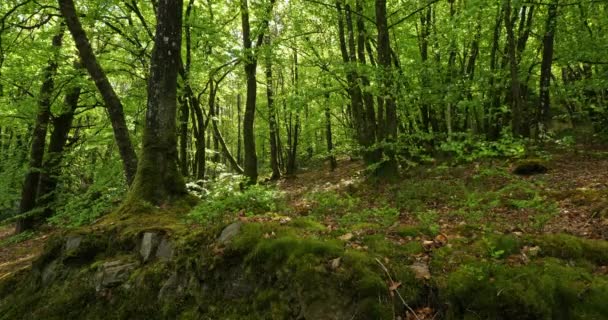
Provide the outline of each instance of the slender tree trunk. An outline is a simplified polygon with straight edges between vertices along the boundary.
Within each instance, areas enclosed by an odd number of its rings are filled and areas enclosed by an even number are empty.
[[[383,102],[386,112],[386,123],[378,124],[385,127],[387,148],[384,150],[389,159],[383,165],[380,173],[387,177],[396,177],[398,170],[398,165],[396,160],[394,144],[397,142],[397,123],[398,123],[395,100],[393,94],[393,76],[391,60],[391,55],[390,38],[387,19],[386,0],[375,0],[376,23],[378,35],[377,47],[378,57],[378,65],[381,69],[381,77],[380,82],[381,89],[380,94],[384,97]]]
[[[188,132],[189,114],[189,110],[188,101],[186,96],[182,96],[179,100],[180,100],[180,108],[179,131],[179,165],[182,176],[186,177],[189,175],[188,164]]]
[[[245,110],[243,122],[243,136],[245,156],[244,165],[245,176],[249,179],[248,184],[256,184],[258,176],[257,159],[254,126],[256,102],[257,85],[256,80],[257,58],[252,43],[249,16],[248,0],[241,0],[241,13],[243,41],[245,53],[245,71],[247,79],[247,89]],[[256,44],[255,49],[259,48],[263,40],[264,34],[268,26],[268,20],[275,0],[271,0],[267,14],[268,16],[264,17],[263,24],[258,34],[258,38]]]
[[[142,200],[158,205],[166,204],[186,194],[185,184],[178,170],[177,163],[178,159],[176,143],[177,77],[180,64],[182,17],[183,0],[159,0],[157,11],[157,23],[154,48],[152,52],[150,74],[148,82],[148,99],[145,125],[143,139],[143,147],[137,172],[129,198],[132,202]]]
[[[205,121],[204,115],[199,102],[196,97],[192,97],[190,101],[191,103],[191,107],[195,114],[197,123],[196,146],[195,158],[196,176],[197,180],[205,179],[206,173],[206,130],[207,124],[209,120],[208,117]]]
[[[125,119],[122,105],[107,77],[97,60],[85,32],[82,27],[76,13],[73,0],[58,0],[61,13],[73,38],[79,53],[81,59],[102,96],[106,106],[113,129],[115,138],[123,164],[126,179],[128,184],[131,185],[137,170],[137,157],[130,139],[127,125]]]
[[[276,114],[274,100],[274,92],[272,68],[272,56],[269,51],[266,56],[266,68],[265,72],[266,76],[267,100],[268,108],[269,130],[270,148],[270,164],[272,171],[271,180],[275,180],[279,179],[281,174],[280,171],[278,159],[278,155],[279,151],[277,141],[277,133]],[[266,36],[265,44],[269,47],[271,46],[271,41],[270,36]]]
[[[53,37],[52,42],[52,46],[56,53],[51,57],[43,73],[43,82],[39,93],[38,102],[38,108],[36,120],[33,131],[30,152],[28,168],[22,188],[19,209],[19,214],[25,214],[27,215],[17,220],[15,233],[19,233],[33,228],[37,218],[29,212],[36,207],[37,194],[43,161],[48,125],[50,117],[50,111],[55,84],[53,79],[56,75],[58,66],[58,53],[62,45],[62,41],[64,33],[63,27],[58,34]]]
[[[215,106],[220,104],[213,101],[215,98],[218,88],[213,85],[213,80],[211,80],[210,95],[209,101],[210,103],[210,114],[208,118],[210,117],[213,128],[213,135],[215,146],[216,156],[214,160],[215,162],[219,162],[219,155],[220,151],[224,153],[226,159],[228,160],[235,171],[240,174],[243,174],[244,172],[243,168],[241,168],[237,161],[232,155],[219,129],[218,120],[219,115],[216,113],[220,108]]]
[[[494,27],[490,57],[490,72],[489,89],[488,93],[489,97],[487,120],[488,124],[487,129],[487,137],[491,140],[497,140],[502,129],[501,123],[502,119],[500,112],[500,91],[496,89],[496,82],[500,83],[502,81],[496,75],[498,67],[498,53],[500,42],[500,38],[503,18],[502,17],[504,11],[502,6],[498,6],[498,11],[495,22]]]
[[[423,88],[430,88],[428,57],[429,37],[431,28],[432,8],[430,5],[425,12],[421,14],[420,21],[421,21],[420,42],[420,49],[422,65],[423,70],[422,71],[421,80]],[[421,102],[422,123],[423,127],[426,132],[432,132],[432,112],[430,104],[426,102],[427,98],[423,95],[421,98],[422,104]]]
[[[68,140],[68,134],[72,127],[75,111],[78,105],[81,91],[81,87],[77,86],[70,89],[66,95],[64,103],[64,111],[52,120],[53,128],[51,135],[47,152],[46,159],[43,165],[43,170],[41,174],[37,193],[38,197],[36,207],[41,207],[43,211],[39,221],[41,222],[52,215],[54,211],[49,205],[54,201],[58,181],[57,178],[60,173],[60,165],[62,161],[66,144]]]
[[[242,98],[240,93],[238,94],[237,95],[237,161],[239,165],[243,165],[242,148],[242,136],[241,132],[242,122]]]
[[[333,146],[332,128],[331,117],[330,94],[326,92],[325,97],[325,116],[326,136],[327,150],[329,157],[330,164],[330,168],[333,172],[337,167],[337,163],[335,155],[333,154],[334,144]]]
[[[536,121],[537,123],[537,129],[540,129],[539,124],[547,124],[550,117],[550,95],[551,73],[553,58],[554,40],[556,29],[557,10],[558,0],[554,0],[548,7],[548,12],[543,40],[543,47],[540,82],[539,89],[540,87],[540,103]],[[539,130],[537,130],[536,135],[540,134]]]
[[[510,68],[511,83],[510,87],[511,89],[510,96],[512,116],[512,130],[514,135],[519,136],[523,136],[525,131],[524,127],[525,119],[523,119],[523,102],[521,96],[521,90],[518,72],[517,50],[514,32],[514,28],[511,17],[512,13],[511,0],[505,0],[505,24],[507,35],[507,51]]]

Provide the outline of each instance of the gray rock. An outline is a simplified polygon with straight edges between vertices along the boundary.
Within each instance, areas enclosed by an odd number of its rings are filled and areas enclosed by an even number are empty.
[[[106,288],[110,288],[115,287],[123,283],[129,279],[130,274],[136,267],[138,263],[131,262],[127,262],[118,260],[116,261],[106,262],[100,267],[98,272],[96,276],[96,290],[99,291]]]
[[[43,268],[41,275],[41,278],[43,286],[45,286],[49,284],[56,279],[57,275],[57,272],[58,260],[54,260]]]
[[[69,252],[74,251],[78,249],[82,241],[82,236],[70,236],[66,241],[65,245],[64,246],[64,250],[65,252]]]
[[[236,236],[240,233],[242,227],[242,223],[240,222],[236,222],[227,226],[221,233],[217,241],[221,244],[227,244]]]
[[[145,232],[142,239],[139,252],[142,259],[144,263],[149,261],[153,256],[159,244],[160,240],[158,234],[153,232]]]
[[[181,287],[179,283],[179,281],[177,273],[173,273],[169,279],[165,282],[159,291],[158,296],[158,300],[168,299],[169,298],[180,291]]]
[[[172,259],[174,251],[172,243],[165,237],[163,237],[156,251],[156,257],[160,259],[162,261],[168,261]]]

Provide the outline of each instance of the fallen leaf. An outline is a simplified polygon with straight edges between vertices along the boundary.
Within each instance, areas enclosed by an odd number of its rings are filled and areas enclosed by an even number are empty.
[[[347,241],[351,240],[354,236],[352,233],[347,233],[339,237],[340,240]]]
[[[339,258],[333,259],[330,262],[330,264],[331,268],[335,270],[339,268],[341,264],[341,257],[337,257]]]
[[[419,279],[427,279],[427,280],[431,278],[431,276],[428,265],[426,263],[420,262],[415,262],[415,263],[409,266],[412,270],[414,273],[416,278]]]
[[[392,282],[389,287],[389,291],[395,291],[403,284],[400,282]]]

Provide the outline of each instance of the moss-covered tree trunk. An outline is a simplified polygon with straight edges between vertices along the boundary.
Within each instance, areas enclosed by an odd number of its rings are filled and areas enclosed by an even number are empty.
[[[177,77],[180,64],[182,13],[183,0],[160,0],[157,6],[157,23],[154,48],[152,53],[150,73],[148,83],[148,100],[142,150],[135,179],[130,194],[129,201],[137,201],[142,200],[158,205],[162,205],[182,196],[186,193],[184,181],[179,172],[177,164],[178,159],[176,129],[177,93]]]

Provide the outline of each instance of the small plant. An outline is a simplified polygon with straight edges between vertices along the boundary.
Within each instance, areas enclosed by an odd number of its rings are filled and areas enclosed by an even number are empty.
[[[400,213],[397,209],[386,206],[379,208],[368,208],[363,210],[359,212],[355,212],[349,213],[341,217],[338,221],[342,224],[349,225],[360,223],[368,222],[372,223],[376,223],[384,227],[390,226],[396,222]]]
[[[439,218],[439,214],[434,210],[426,210],[428,211],[421,212],[415,215],[423,227],[428,229],[433,234],[438,234],[440,230],[440,228],[437,222]]]
[[[21,233],[20,233],[7,238],[1,241],[0,242],[0,247],[12,244],[16,244],[31,239],[36,234],[32,231],[26,231]]]
[[[275,212],[284,208],[283,199],[281,193],[273,189],[264,186],[254,185],[242,191],[238,191],[229,193],[225,192],[211,192],[212,196],[191,211],[190,216],[193,220],[200,222],[218,221],[230,216],[240,213],[249,216],[257,215],[269,212]]]
[[[325,191],[323,192],[315,192],[310,195],[309,198],[315,205],[312,210],[312,214],[321,216],[337,214],[346,214],[352,212],[356,208],[359,203],[359,199],[348,194],[341,194],[334,191]]]

